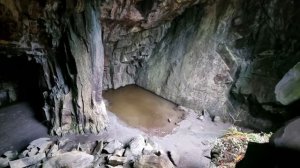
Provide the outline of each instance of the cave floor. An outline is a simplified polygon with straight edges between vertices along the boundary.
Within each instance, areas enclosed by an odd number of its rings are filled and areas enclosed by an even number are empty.
[[[36,119],[33,108],[31,107],[29,103],[23,102],[19,103],[5,107],[0,109],[0,155],[9,150],[21,150],[27,146],[32,141],[38,138],[48,136],[47,131],[47,127],[42,124],[41,122]]]
[[[179,163],[178,167],[189,168],[209,167],[210,161],[210,151],[216,139],[225,133],[231,125],[231,124],[219,122],[212,122],[210,118],[205,118],[202,120],[197,119],[196,113],[188,113],[184,119],[172,130],[172,132],[164,136],[150,134],[128,125],[119,119],[115,114],[108,112],[110,123],[108,127],[101,134],[97,135],[86,134],[84,135],[71,135],[63,137],[75,143],[80,143],[82,144],[92,142],[96,140],[104,140],[115,139],[121,142],[126,143],[132,138],[138,135],[142,135],[145,137],[149,137],[162,147],[162,149],[174,153],[179,156]],[[0,154],[8,150],[21,150],[28,145],[31,141],[40,137],[47,137],[47,128],[34,118],[33,110],[28,103],[20,103],[1,109],[0,112]]]
[[[187,114],[185,119],[180,122],[178,126],[173,129],[172,133],[164,136],[156,136],[142,131],[136,128],[129,126],[124,122],[119,119],[114,113],[108,112],[110,123],[109,125],[103,133],[98,135],[91,135],[71,136],[67,137],[69,141],[82,144],[99,140],[116,139],[123,143],[129,142],[131,138],[138,135],[142,135],[150,138],[160,145],[163,150],[172,152],[179,156],[179,168],[205,168],[209,167],[210,161],[210,152],[217,138],[223,135],[227,131],[231,124],[219,122],[220,123],[215,123],[210,120],[210,118],[205,118],[202,121],[197,119],[197,115],[194,113]]]

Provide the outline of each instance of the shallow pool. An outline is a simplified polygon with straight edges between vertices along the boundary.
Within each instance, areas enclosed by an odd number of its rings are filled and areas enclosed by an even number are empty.
[[[158,135],[165,135],[171,132],[178,122],[180,122],[184,116],[184,112],[177,109],[177,105],[144,89],[139,87],[135,85],[130,85],[114,90],[108,90],[104,92],[103,96],[108,102],[108,110],[116,114],[119,118],[130,126],[138,128],[148,133]]]

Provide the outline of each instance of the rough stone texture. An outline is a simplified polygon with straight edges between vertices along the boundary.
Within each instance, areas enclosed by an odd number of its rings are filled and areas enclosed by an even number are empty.
[[[279,82],[276,86],[275,90],[276,98],[279,102],[285,105],[287,105],[299,99],[300,97],[300,62],[298,62],[293,68],[289,70]]]
[[[300,4],[296,1],[268,0],[262,2],[252,1],[240,1],[232,0],[224,1],[219,0],[209,3],[202,3],[188,10],[180,17],[174,21],[166,36],[156,47],[143,68],[139,69],[139,74],[136,83],[141,86],[154,92],[163,97],[198,111],[205,109],[213,116],[217,115],[224,119],[230,120],[237,124],[240,124],[257,129],[270,129],[273,123],[280,121],[286,109],[277,103],[274,94],[275,86],[285,72],[300,59],[299,50],[299,36],[296,32],[299,27],[297,20],[300,14],[296,12]]]
[[[181,14],[186,8],[199,2],[195,0],[171,1],[167,0],[158,1],[154,0],[149,1],[145,0],[140,1],[130,0],[125,1],[115,0],[111,1],[107,1],[101,4],[101,17],[103,28],[105,55],[105,67],[103,84],[104,89],[113,88],[118,88],[130,84],[134,84],[138,69],[143,66],[143,62],[149,58],[157,44],[162,40],[170,26],[170,22],[177,16]]]
[[[13,56],[28,57],[28,60],[33,60],[42,67],[40,79],[42,86],[41,90],[45,100],[44,110],[46,114],[47,119],[51,124],[51,130],[52,134],[62,135],[69,133],[86,133],[88,132],[97,133],[105,127],[106,121],[106,110],[101,96],[102,92],[103,60],[104,56],[99,17],[98,1],[79,1],[75,3],[71,1],[48,1],[42,2],[33,0],[23,1],[14,1],[0,0],[0,7],[1,10],[0,19],[1,26],[0,31],[0,57]]]
[[[92,1],[85,0],[73,1],[41,1],[32,0],[16,1],[0,0],[0,56],[10,57],[25,56],[41,65],[42,69],[40,77],[45,104],[44,109],[48,120],[52,127],[52,134],[83,133],[91,132],[96,133],[105,127],[106,117],[105,107],[101,95],[103,82],[104,89],[120,87],[129,84],[135,83],[163,97],[197,111],[207,110],[212,115],[257,129],[270,128],[273,122],[282,120],[287,108],[276,101],[274,92],[276,84],[282,77],[295,63],[300,61],[299,42],[299,33],[300,23],[298,23],[300,2],[295,0],[266,0],[262,1],[250,0],[185,0],[175,1],[165,0],[137,1],[133,0]],[[102,46],[100,22],[103,28],[104,52]]]
[[[27,157],[25,157],[17,160],[11,161],[9,161],[9,166],[12,168],[21,168],[36,164],[42,160],[46,157],[44,152],[39,154],[33,156]]]
[[[73,151],[74,152],[69,152],[53,157],[45,162],[43,165],[44,168],[62,167],[75,168],[87,168],[92,167],[92,163],[94,159],[94,156],[87,154],[83,152]]]
[[[153,154],[151,155],[144,155],[140,156],[136,162],[134,164],[134,168],[174,168],[174,167],[171,161],[165,156],[161,155],[162,156],[157,156]]]
[[[221,114],[224,117],[226,113],[225,105],[232,80],[230,74],[230,70],[222,58],[216,51],[218,39],[218,34],[214,28],[218,28],[218,24],[216,14],[216,6],[212,5],[204,9],[198,6],[188,10],[184,16],[175,21],[166,38],[161,43],[139,74],[139,78],[137,84],[181,105],[200,111],[204,109],[208,110],[212,116]]]

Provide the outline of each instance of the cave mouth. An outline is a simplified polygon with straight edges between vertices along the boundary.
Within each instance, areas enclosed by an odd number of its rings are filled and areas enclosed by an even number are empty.
[[[179,122],[183,120],[185,116],[185,112],[179,109],[177,105],[159,96],[136,85],[129,85],[116,89],[111,89],[104,92],[103,96],[107,101],[108,110],[115,114],[119,119],[123,121],[130,126],[137,128],[151,135],[163,136],[171,132],[177,126]]]
[[[38,121],[42,122],[46,120],[44,113],[42,110],[43,104],[43,97],[41,93],[40,84],[40,78],[41,66],[37,63],[31,57],[21,56],[1,56],[0,59],[0,108],[8,106],[22,102],[28,103],[34,112],[34,116]]]

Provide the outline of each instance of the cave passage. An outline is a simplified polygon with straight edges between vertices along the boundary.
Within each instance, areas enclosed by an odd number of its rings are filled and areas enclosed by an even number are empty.
[[[10,105],[15,103],[24,102],[28,102],[35,112],[35,118],[40,121],[45,121],[45,116],[42,110],[43,102],[43,98],[41,93],[39,80],[40,74],[40,65],[33,60],[29,59],[25,56],[10,56],[12,57],[1,56],[0,59],[0,108],[4,106]]]
[[[0,56],[0,137],[0,154],[1,154],[9,150],[15,150],[19,151],[28,145],[28,143],[35,139],[47,136],[47,127],[42,122],[46,120],[42,108],[43,99],[41,95],[39,83],[40,67],[34,60],[30,60],[25,56],[14,56],[10,57],[4,56]]]
[[[114,90],[109,90],[104,93],[103,97],[107,100],[109,105],[108,110],[114,113],[123,121],[129,125],[140,129],[148,133],[158,135],[164,135],[171,132],[174,127],[182,120],[184,116],[184,112],[177,109],[177,105],[150,92],[142,88],[135,85],[130,85]]]

